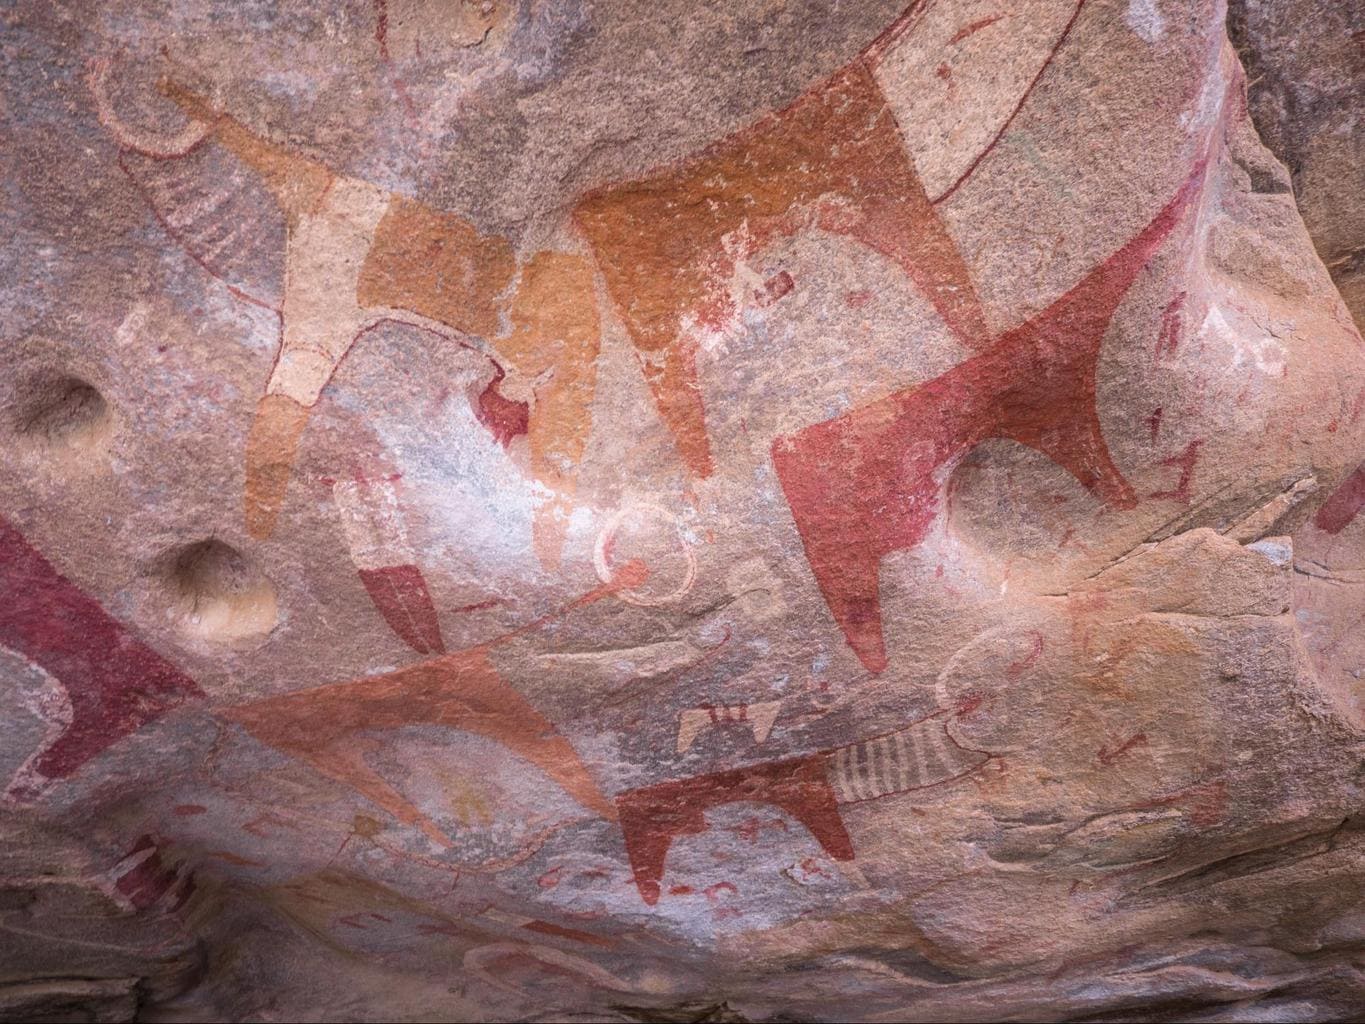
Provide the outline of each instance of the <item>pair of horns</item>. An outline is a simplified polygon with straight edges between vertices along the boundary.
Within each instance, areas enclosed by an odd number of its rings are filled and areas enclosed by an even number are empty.
[[[121,145],[151,157],[170,158],[185,155],[203,140],[212,129],[216,115],[208,103],[165,77],[158,82],[158,91],[172,99],[185,111],[188,120],[184,127],[174,133],[161,133],[130,125],[117,114],[108,94],[107,80],[114,63],[112,57],[105,56],[92,59],[86,81],[95,101],[99,121],[111,132]]]

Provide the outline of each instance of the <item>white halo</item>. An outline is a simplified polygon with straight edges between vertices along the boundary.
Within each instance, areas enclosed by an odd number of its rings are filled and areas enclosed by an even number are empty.
[[[106,90],[105,83],[113,62],[107,55],[91,59],[87,82],[96,104],[99,120],[114,136],[121,146],[154,158],[171,158],[185,155],[206,137],[212,127],[210,123],[191,118],[183,129],[172,135],[160,135],[127,125],[114,111]]]
[[[687,568],[681,584],[672,592],[660,597],[648,597],[636,591],[618,590],[616,596],[630,604],[647,607],[660,606],[680,599],[691,589],[696,575],[696,559],[676,516],[657,505],[646,503],[639,503],[622,507],[610,517],[599,532],[594,547],[593,562],[596,573],[603,583],[611,583],[613,576],[606,554],[607,547],[626,518],[633,514],[643,517],[647,516],[662,520],[674,530],[687,563]]]

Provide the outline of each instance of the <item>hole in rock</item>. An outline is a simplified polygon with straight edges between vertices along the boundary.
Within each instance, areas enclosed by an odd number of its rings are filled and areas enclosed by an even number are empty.
[[[33,441],[71,450],[88,450],[105,438],[111,430],[113,418],[108,403],[96,388],[77,377],[62,375],[38,378],[31,383],[26,400],[21,402],[16,421],[16,430],[18,434]]]
[[[278,620],[277,596],[274,587],[246,556],[233,547],[216,539],[207,539],[176,550],[167,556],[165,576],[172,614],[182,631],[189,635],[215,641],[225,642],[267,634]]]

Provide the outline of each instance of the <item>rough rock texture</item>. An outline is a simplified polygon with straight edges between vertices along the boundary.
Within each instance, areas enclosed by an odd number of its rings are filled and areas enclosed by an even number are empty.
[[[1365,817],[1361,817],[1365,650],[1365,346],[1299,215],[1347,290],[1358,288],[1360,132],[1341,98],[1361,95],[1354,45],[1308,25],[1332,3],[1240,4],[1232,21],[1254,70],[1253,106],[1294,177],[1259,142],[1222,4],[1208,0],[577,2],[19,0],[3,9],[4,246],[0,509],[0,1015],[9,1020],[1355,1020],[1365,1011]],[[1323,79],[1296,76],[1284,39],[1324,40]]]
[[[1365,64],[1365,4],[1331,0],[1285,3],[1272,0],[1229,0],[1229,31],[1248,71],[1250,112],[1263,141],[1289,169],[1295,197],[1312,239],[1359,324],[1365,322],[1365,212],[1358,198],[1365,190]]]

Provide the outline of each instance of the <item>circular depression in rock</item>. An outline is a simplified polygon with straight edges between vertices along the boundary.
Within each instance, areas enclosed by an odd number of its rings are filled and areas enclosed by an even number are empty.
[[[15,425],[18,435],[33,442],[71,451],[91,450],[112,431],[113,417],[108,403],[98,389],[78,377],[67,375],[50,375],[33,379],[19,404]]]
[[[227,642],[268,634],[278,620],[276,589],[248,557],[227,543],[211,538],[176,549],[167,555],[163,575],[171,613],[181,630],[188,635],[218,642]]]

